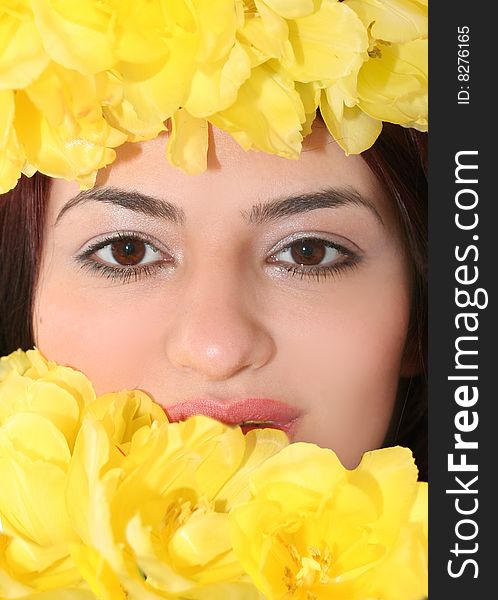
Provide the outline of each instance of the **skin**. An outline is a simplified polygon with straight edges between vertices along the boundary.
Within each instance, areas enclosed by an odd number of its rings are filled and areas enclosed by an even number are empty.
[[[184,225],[90,198],[65,211],[55,223],[62,208],[80,191],[76,183],[54,180],[51,191],[42,264],[36,295],[34,320],[36,345],[47,357],[82,370],[94,383],[97,393],[140,387],[165,407],[184,400],[207,397],[220,399],[253,397],[277,399],[303,411],[292,438],[334,449],[347,468],[355,468],[364,452],[381,446],[393,411],[399,379],[406,371],[404,352],[409,319],[411,289],[408,262],[395,223],[395,214],[381,187],[360,156],[345,156],[323,127],[315,127],[298,162],[255,152],[245,152],[225,133],[212,129],[208,171],[192,177],[169,165],[164,156],[165,137],[120,147],[115,164],[100,172],[96,190],[110,186],[137,191],[174,204],[184,210]],[[159,252],[148,251],[156,268],[126,282],[90,270],[88,261],[107,262],[111,246],[88,257],[85,269],[77,258],[93,243],[107,239],[117,231],[134,232],[151,239]],[[333,188],[358,192],[370,206],[357,203],[310,210],[260,224],[243,220],[255,204]],[[350,267],[351,258],[316,241],[312,261],[305,267],[343,264],[339,271],[320,277],[289,273],[285,267],[299,267],[299,239],[313,237],[343,246],[357,257]]]

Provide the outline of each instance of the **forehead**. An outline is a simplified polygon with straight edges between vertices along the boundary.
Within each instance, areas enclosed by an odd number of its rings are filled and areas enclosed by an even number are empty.
[[[368,199],[388,221],[391,210],[381,186],[362,158],[354,155],[347,157],[319,121],[304,142],[302,153],[298,161],[254,151],[244,151],[231,136],[215,127],[211,127],[208,160],[208,169],[200,175],[189,175],[169,164],[166,158],[167,134],[162,134],[152,140],[124,145],[118,148],[116,160],[109,166],[99,172],[95,187],[113,187],[136,191],[181,205],[187,216],[214,211],[218,214],[240,213],[260,201],[332,188],[349,189]],[[57,211],[80,191],[77,183],[54,179],[51,191],[51,208]]]

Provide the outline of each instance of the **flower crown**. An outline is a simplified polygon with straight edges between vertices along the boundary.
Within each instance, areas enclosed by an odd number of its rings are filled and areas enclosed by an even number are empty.
[[[347,154],[361,153],[374,143],[385,121],[425,131],[427,127],[427,26],[428,0],[152,0],[144,3],[131,0],[80,0],[74,3],[57,0],[6,0],[0,5],[0,194],[13,188],[22,173],[29,176],[39,171],[50,176],[78,181],[83,189],[94,186],[97,171],[115,160],[115,148],[124,143],[154,139],[161,131],[169,131],[166,154],[170,163],[193,175],[207,169],[208,122],[228,132],[245,150],[254,149],[292,159],[299,158],[303,138],[309,134],[318,109],[330,133]]]

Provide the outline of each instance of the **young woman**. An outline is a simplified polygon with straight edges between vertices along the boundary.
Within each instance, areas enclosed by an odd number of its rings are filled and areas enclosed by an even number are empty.
[[[164,161],[164,137],[119,147],[117,160],[99,174],[95,188],[80,193],[78,184],[39,175],[24,179],[0,201],[0,355],[36,345],[47,357],[84,371],[100,393],[128,387],[145,389],[175,421],[200,412],[246,428],[272,426],[286,430],[292,441],[305,440],[334,449],[346,467],[355,467],[365,451],[385,445],[401,445],[413,448],[422,480],[427,477],[425,340],[426,336],[426,135],[386,123],[375,145],[361,155],[345,155],[318,119],[298,161],[242,150],[225,132],[212,127],[207,172],[196,176],[186,175]]]

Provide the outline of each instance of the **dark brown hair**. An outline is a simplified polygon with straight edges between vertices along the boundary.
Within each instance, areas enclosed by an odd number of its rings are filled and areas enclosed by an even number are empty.
[[[414,295],[412,301],[412,315],[406,350],[417,366],[417,375],[400,382],[399,398],[384,445],[397,444],[411,448],[415,455],[421,479],[427,479],[427,383],[426,364],[427,311],[427,140],[425,134],[386,123],[376,143],[362,155],[389,195],[398,215],[399,227],[412,264]],[[46,208],[51,179],[37,172],[31,179],[22,176],[15,189],[0,197],[0,356],[8,354],[18,348],[28,349],[34,346],[33,320],[32,316],[36,281],[41,259]]]
[[[427,179],[428,159],[427,134],[389,124],[384,124],[382,133],[373,147],[361,155],[386,190],[396,209],[399,228],[411,261],[413,284],[413,294],[411,306],[411,318],[405,352],[414,367],[415,375],[400,382],[397,404],[384,445],[389,446],[398,444],[412,449],[418,466],[420,479],[427,480],[428,464],[427,350],[427,280],[428,200]]]

